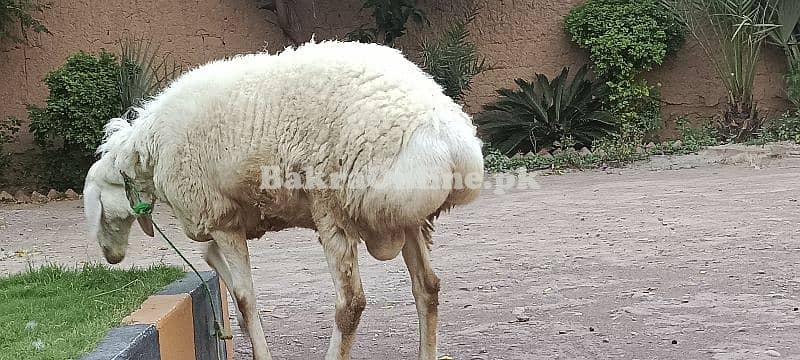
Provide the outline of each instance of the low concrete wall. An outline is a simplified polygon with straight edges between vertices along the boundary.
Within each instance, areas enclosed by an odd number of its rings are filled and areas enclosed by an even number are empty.
[[[97,347],[95,351],[85,356],[84,360],[217,360],[218,350],[224,359],[233,359],[233,347],[232,340],[218,342],[214,336],[214,311],[226,329],[231,329],[227,311],[227,299],[225,286],[214,272],[201,272],[203,279],[208,282],[214,304],[217,310],[212,309],[207,292],[195,273],[188,273],[184,278],[174,282],[158,293],[151,296],[135,311],[123,320],[123,325],[110,330],[105,338]]]

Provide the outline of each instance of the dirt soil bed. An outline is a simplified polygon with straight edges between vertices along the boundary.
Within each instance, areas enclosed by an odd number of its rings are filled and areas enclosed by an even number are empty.
[[[501,195],[486,192],[478,202],[445,215],[438,224],[432,261],[443,281],[440,312],[440,352],[460,359],[745,359],[800,358],[800,160],[790,159],[762,167],[708,165],[674,166],[679,170],[658,170],[652,166],[610,171],[591,171],[539,178],[541,189],[509,192]],[[333,290],[321,250],[311,231],[295,230],[279,232],[250,243],[258,300],[272,352],[277,359],[323,359],[333,321]],[[55,262],[72,264],[102,259],[98,248],[86,241],[80,201],[34,205],[0,206],[0,274],[20,271],[29,263]],[[378,263],[361,250],[361,266],[368,303],[360,328],[353,359],[416,359],[417,339],[416,315],[402,259]],[[134,228],[129,256],[120,266],[143,265],[161,261],[175,265],[180,262],[160,240],[147,238]],[[157,219],[199,265],[201,245],[187,241],[165,209],[158,209]],[[249,359],[248,346],[236,326],[237,359]]]

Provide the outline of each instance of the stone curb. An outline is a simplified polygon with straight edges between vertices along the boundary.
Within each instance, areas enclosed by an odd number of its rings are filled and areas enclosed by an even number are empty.
[[[233,359],[233,345],[231,339],[219,344],[213,336],[214,331],[212,310],[208,300],[208,295],[196,274],[190,272],[180,279],[168,285],[161,291],[147,298],[141,306],[122,321],[123,325],[111,329],[93,352],[80,359],[83,360],[217,360],[217,343],[222,346],[223,359]],[[201,276],[208,282],[216,307],[222,307],[216,314],[226,329],[230,329],[227,307],[227,290],[213,271],[201,272]]]
[[[59,192],[54,189],[50,189],[45,195],[35,191],[29,194],[21,190],[18,191],[13,195],[5,191],[0,191],[0,203],[14,203],[18,204],[31,203],[42,204],[53,201],[70,200],[77,200],[82,198],[82,195],[71,189],[67,189],[64,193]]]

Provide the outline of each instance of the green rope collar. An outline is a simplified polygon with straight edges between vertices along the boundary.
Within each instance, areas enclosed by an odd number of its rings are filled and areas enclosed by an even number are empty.
[[[153,208],[152,204],[140,201],[131,206],[136,216],[147,216],[151,215]]]

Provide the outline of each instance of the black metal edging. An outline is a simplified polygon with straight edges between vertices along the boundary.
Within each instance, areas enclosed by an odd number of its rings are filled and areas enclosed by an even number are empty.
[[[197,360],[217,360],[217,344],[222,347],[222,354],[226,354],[226,342],[216,340],[213,324],[215,319],[213,315],[210,301],[204,287],[195,274],[190,272],[185,277],[170,284],[155,295],[191,294],[192,302],[194,334],[195,351]],[[220,285],[218,276],[212,271],[199,272],[204,281],[208,282],[215,308],[220,309],[221,305]],[[217,311],[217,317],[222,321],[224,315]]]
[[[139,325],[123,325],[110,329],[104,338],[92,352],[84,356],[80,360],[161,360],[158,334],[158,330],[155,324],[141,324]],[[183,278],[175,281],[153,295],[164,295],[189,294],[192,299],[192,306],[195,352],[197,360],[217,360],[216,344],[217,340],[213,335],[213,320],[212,309],[206,292],[201,282],[194,273],[187,273]],[[218,276],[212,271],[200,272],[203,280],[207,281],[213,297],[215,306],[218,310],[221,305],[221,300],[220,285]],[[220,342],[224,355],[226,343]],[[217,317],[221,319],[224,315],[219,311]]]
[[[141,325],[124,325],[111,329],[93,352],[82,358],[82,360],[161,360],[158,336],[158,332],[155,325],[151,324],[143,324]]]

